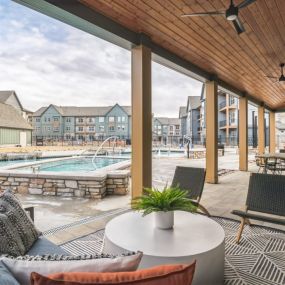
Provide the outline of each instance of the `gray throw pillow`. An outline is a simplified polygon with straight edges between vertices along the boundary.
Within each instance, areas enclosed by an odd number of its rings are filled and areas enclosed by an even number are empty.
[[[143,254],[139,252],[137,253],[132,253],[125,255],[118,256],[104,255],[104,254],[96,256],[70,256],[54,255],[52,256],[48,255],[41,257],[40,256],[34,257],[26,257],[12,258],[4,257],[0,260],[9,270],[21,285],[30,285],[30,276],[33,271],[43,275],[47,275],[55,273],[68,272],[116,272],[135,271],[138,267]]]
[[[22,207],[19,201],[14,194],[9,191],[6,191],[0,195],[0,255],[4,254],[8,254],[14,256],[18,256],[23,255],[31,248],[34,243],[39,237],[40,233],[36,228],[24,209]]]

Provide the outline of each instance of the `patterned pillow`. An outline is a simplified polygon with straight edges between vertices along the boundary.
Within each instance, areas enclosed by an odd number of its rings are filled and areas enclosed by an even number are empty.
[[[134,271],[138,268],[140,262],[143,254],[140,252],[135,253],[131,253],[118,256],[108,255],[103,254],[101,255],[68,256],[58,255],[46,255],[42,257],[39,256],[35,257],[23,256],[25,257],[11,258],[3,257],[1,261],[21,285],[30,285],[30,277],[32,272],[37,272],[43,275],[47,275],[59,272],[111,272]]]
[[[18,256],[23,255],[31,248],[34,243],[39,237],[40,233],[35,227],[33,223],[25,211],[22,207],[19,200],[16,197],[16,196],[9,191],[6,191],[0,195],[0,255],[4,254],[8,254],[14,256]]]

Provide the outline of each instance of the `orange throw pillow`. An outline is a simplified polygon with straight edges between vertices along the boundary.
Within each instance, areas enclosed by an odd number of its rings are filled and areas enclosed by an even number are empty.
[[[52,274],[47,277],[41,275],[37,273],[31,273],[31,285],[78,285],[82,284],[95,285],[107,285],[112,284],[129,285],[133,284],[140,285],[191,285],[193,279],[195,268],[195,262],[190,265],[164,265],[158,266],[148,269],[139,270],[134,272],[123,272],[101,273],[81,273],[73,272]]]

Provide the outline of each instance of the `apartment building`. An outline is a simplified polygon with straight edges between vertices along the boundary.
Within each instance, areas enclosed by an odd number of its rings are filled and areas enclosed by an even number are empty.
[[[203,86],[200,96],[188,96],[186,107],[180,107],[180,113],[182,137],[186,140],[190,140],[192,144],[204,144],[206,139],[205,110],[205,91]],[[222,144],[234,146],[238,145],[238,128],[239,102],[238,98],[219,89],[218,94],[218,141]],[[249,105],[248,118],[248,129],[249,145],[256,146],[257,142],[257,109],[253,106]],[[266,113],[265,117],[266,135],[266,146],[269,142],[269,119]]]
[[[181,135],[181,119],[177,118],[157,117],[153,117],[153,140],[165,145],[174,144],[179,144],[181,141],[182,136]]]
[[[102,139],[111,136],[116,136],[123,139],[131,138],[131,106],[120,106],[118,103],[113,106],[93,107],[56,106],[52,104],[50,106],[41,108],[34,113],[32,123],[34,128],[33,135],[34,137],[57,138],[62,138],[65,140],[71,140],[92,141],[96,139]]]

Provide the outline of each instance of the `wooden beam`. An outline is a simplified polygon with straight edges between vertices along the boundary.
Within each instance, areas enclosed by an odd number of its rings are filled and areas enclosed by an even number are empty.
[[[264,154],[265,152],[265,125],[264,118],[265,110],[264,106],[259,106],[258,109],[258,153],[260,154]]]
[[[217,83],[214,81],[207,81],[205,85],[206,91],[206,182],[211,183],[218,183],[218,95],[217,91],[218,91]]]
[[[275,116],[275,112],[270,112],[269,115],[269,125],[270,135],[269,152],[271,153],[275,153],[276,151],[276,133]]]
[[[133,198],[141,195],[144,187],[151,187],[152,183],[152,128],[151,93],[151,50],[143,45],[132,48],[132,196]]]
[[[239,100],[239,170],[243,171],[247,171],[248,169],[248,99],[245,97],[241,97]]]

